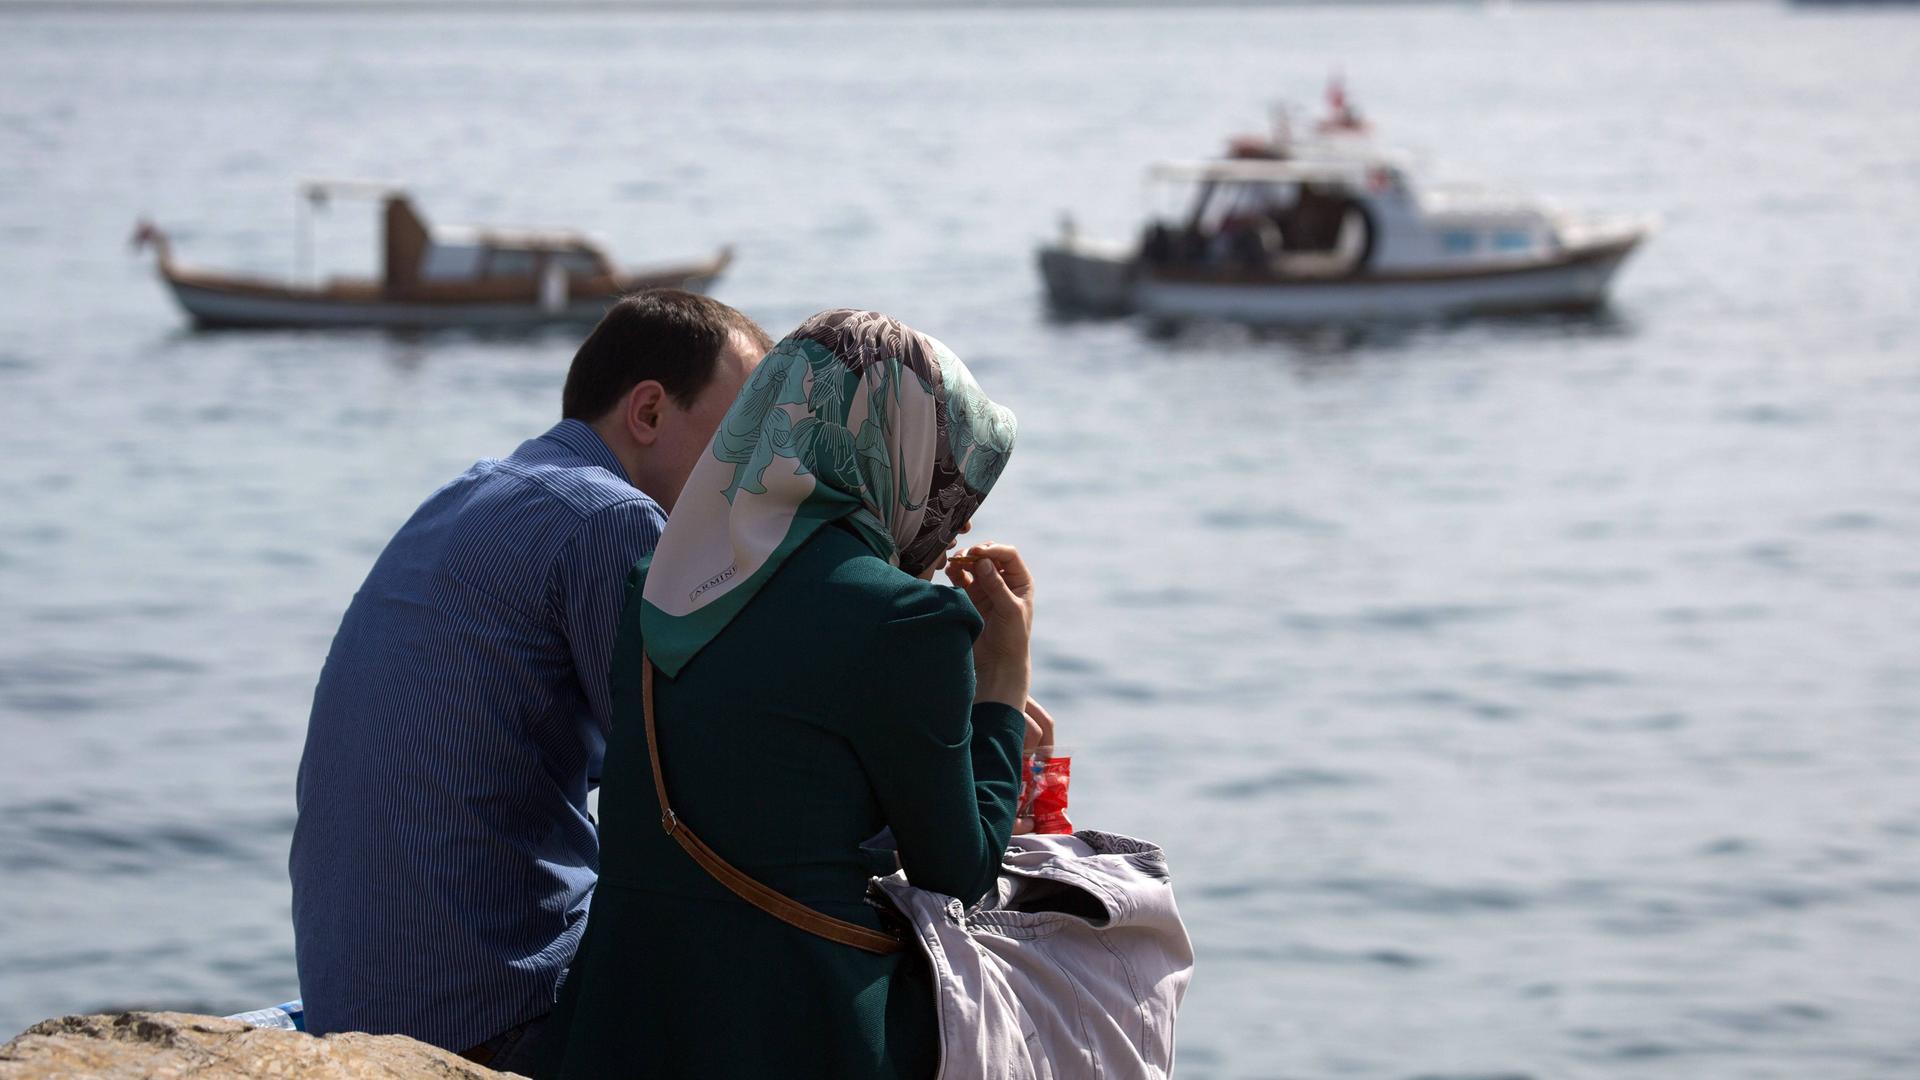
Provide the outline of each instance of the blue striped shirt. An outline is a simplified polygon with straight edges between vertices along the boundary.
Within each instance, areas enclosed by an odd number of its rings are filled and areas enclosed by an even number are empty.
[[[598,780],[609,728],[609,661],[628,571],[657,541],[665,519],[657,503],[630,485],[618,460],[588,425],[567,419],[502,460],[485,459],[429,497],[388,544],[348,608],[318,681],[297,787],[298,815],[290,856],[297,963],[309,1030],[403,1033],[446,1048],[463,1050],[550,1010],[558,980],[578,945],[597,871],[599,842],[586,797]]]

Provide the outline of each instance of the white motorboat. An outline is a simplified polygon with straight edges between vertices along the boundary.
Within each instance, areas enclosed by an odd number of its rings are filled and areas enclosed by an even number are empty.
[[[670,286],[699,291],[706,289],[728,265],[732,251],[725,247],[708,259],[635,270],[618,268],[602,248],[584,235],[568,231],[428,226],[402,190],[356,181],[315,181],[301,188],[302,209],[341,195],[373,198],[383,205],[382,276],[378,279],[335,279],[311,284],[182,266],[175,262],[167,234],[145,221],[136,228],[134,243],[155,248],[159,275],[197,327],[520,327],[551,322],[592,322],[619,296],[643,288]],[[302,213],[301,249],[310,251],[310,220]]]
[[[1149,174],[1154,184],[1185,194],[1182,213],[1150,221],[1137,245],[1087,242],[1067,223],[1060,238],[1039,251],[1039,265],[1050,302],[1064,313],[1141,314],[1161,319],[1207,318],[1286,324],[1434,318],[1480,313],[1591,309],[1603,304],[1616,270],[1652,229],[1649,221],[1586,219],[1557,212],[1533,200],[1473,187],[1422,185],[1412,175],[1411,159],[1377,147],[1335,89],[1335,114],[1311,140],[1293,141],[1281,130],[1271,139],[1237,139],[1226,159],[1156,164]]]

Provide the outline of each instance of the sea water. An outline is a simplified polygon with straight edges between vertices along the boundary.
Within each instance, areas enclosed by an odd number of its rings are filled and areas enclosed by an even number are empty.
[[[1075,747],[1074,822],[1164,843],[1199,955],[1179,1034],[1180,1074],[1193,1077],[1898,1078],[1920,1075],[1920,88],[1920,13],[1770,5],[1504,5],[746,12],[0,11],[0,1037],[48,1015],[138,1004],[230,1013],[295,996],[285,863],[296,769],[312,687],[342,610],[389,534],[438,483],[548,427],[577,334],[192,333],[126,237],[143,214],[170,230],[181,261],[279,275],[297,269],[295,182],[320,175],[407,182],[430,221],[583,227],[630,264],[699,256],[732,241],[738,261],[715,291],[780,333],[819,307],[886,309],[944,339],[1021,419],[1021,444],[974,534],[1022,544],[1039,575],[1036,688]],[[1149,206],[1138,180],[1151,160],[1208,156],[1282,97],[1309,106],[1334,71],[1387,139],[1425,149],[1431,163],[1592,210],[1662,217],[1601,315],[1271,334],[1202,326],[1162,338],[1131,322],[1055,322],[1043,309],[1031,253],[1068,210],[1083,234],[1126,236]],[[343,202],[315,213],[313,273],[366,272],[376,263],[373,209]]]

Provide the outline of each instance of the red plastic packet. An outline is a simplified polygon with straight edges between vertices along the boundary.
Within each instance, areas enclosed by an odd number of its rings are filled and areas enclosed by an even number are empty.
[[[1056,750],[1050,755],[1036,754],[1023,757],[1023,782],[1016,816],[1032,819],[1034,833],[1072,833],[1073,827],[1067,816],[1068,798],[1071,770],[1071,757]]]

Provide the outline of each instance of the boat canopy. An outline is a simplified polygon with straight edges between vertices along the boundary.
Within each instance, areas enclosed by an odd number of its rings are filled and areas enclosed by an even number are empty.
[[[405,189],[395,184],[359,179],[316,179],[304,181],[298,190],[305,201],[319,206],[337,198],[364,199],[384,204],[384,282],[390,287],[407,287],[420,283],[447,284],[493,279],[531,279],[555,270],[569,277],[611,276],[618,272],[606,252],[583,233],[571,230],[429,225],[414,207]],[[301,236],[303,251],[311,247],[311,239]],[[302,219],[302,229],[310,229],[310,221]]]
[[[1160,162],[1150,168],[1149,177],[1154,181],[1181,183],[1340,183],[1364,185],[1384,169],[1397,180],[1403,174],[1394,162],[1376,158],[1355,158],[1350,160],[1288,160],[1232,159]]]
[[[385,182],[359,179],[309,179],[300,183],[299,188],[300,195],[311,202],[322,203],[335,196],[373,200],[382,200],[394,197],[404,197],[405,190],[397,185]]]
[[[614,273],[614,268],[603,250],[582,234],[562,231],[508,230],[462,226],[433,226],[420,260],[420,278],[429,281],[454,281],[483,278],[516,278],[536,276],[543,266],[556,267],[570,276]]]
[[[581,249],[594,246],[585,234],[572,231],[485,227],[462,225],[434,225],[430,231],[434,242],[452,245],[482,245],[497,248],[558,251]]]

